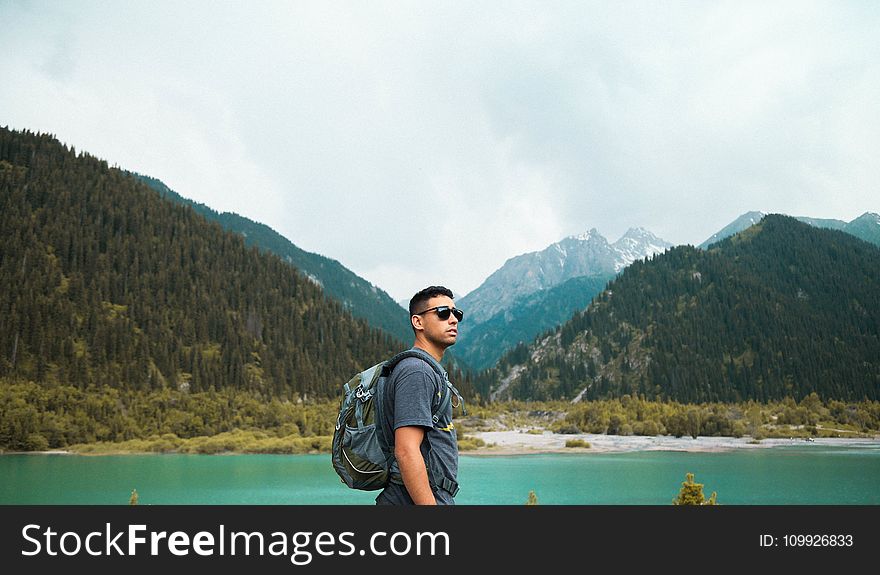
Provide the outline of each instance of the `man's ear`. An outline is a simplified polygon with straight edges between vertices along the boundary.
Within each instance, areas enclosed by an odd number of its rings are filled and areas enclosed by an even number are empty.
[[[415,330],[420,331],[424,329],[422,322],[422,317],[418,315],[411,315],[411,324]]]

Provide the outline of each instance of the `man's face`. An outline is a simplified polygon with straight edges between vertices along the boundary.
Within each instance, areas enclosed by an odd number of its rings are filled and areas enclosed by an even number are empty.
[[[438,315],[437,311],[430,311],[413,318],[413,321],[420,321],[420,325],[424,328],[423,334],[430,341],[441,347],[446,348],[455,344],[458,332],[458,321],[454,314],[450,313],[446,320],[441,320]],[[454,301],[447,296],[440,295],[430,298],[424,306],[424,310],[443,306],[454,307]]]

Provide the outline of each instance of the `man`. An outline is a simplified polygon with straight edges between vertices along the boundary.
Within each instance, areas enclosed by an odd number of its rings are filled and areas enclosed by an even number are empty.
[[[392,467],[392,480],[376,499],[376,504],[401,505],[453,505],[457,487],[458,453],[456,432],[452,423],[452,407],[459,405],[461,398],[455,392],[448,407],[433,421],[432,412],[439,404],[442,393],[453,393],[453,389],[446,389],[445,372],[440,364],[446,349],[456,342],[459,324],[464,314],[454,306],[453,293],[443,286],[431,286],[416,293],[410,301],[409,308],[411,324],[415,337],[413,348],[426,354],[425,359],[413,357],[404,359],[394,368],[388,382],[389,396],[387,412],[391,418],[394,442],[395,463]],[[440,377],[429,361],[435,361],[444,377]]]

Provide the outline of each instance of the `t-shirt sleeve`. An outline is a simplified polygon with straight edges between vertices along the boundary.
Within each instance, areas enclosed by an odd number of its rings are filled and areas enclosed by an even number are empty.
[[[434,381],[425,372],[414,370],[402,374],[395,384],[394,413],[394,429],[407,426],[433,427],[432,412],[432,405],[435,388]]]

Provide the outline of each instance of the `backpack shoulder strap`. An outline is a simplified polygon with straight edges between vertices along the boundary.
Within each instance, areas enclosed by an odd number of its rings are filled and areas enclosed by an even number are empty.
[[[416,357],[422,359],[427,362],[442,379],[445,379],[445,371],[435,359],[431,355],[424,351],[417,348],[411,348],[397,354],[385,362],[385,373],[390,375],[391,372],[398,363],[404,359],[411,357]]]
[[[418,348],[412,348],[397,354],[387,361],[383,371],[383,375],[390,375],[395,366],[404,359],[411,357],[416,357],[422,359],[430,365],[445,385],[441,384],[440,395],[441,393],[441,400],[436,409],[432,411],[432,419],[435,424],[439,421],[439,414],[443,412],[451,401],[451,396],[450,391],[452,385],[445,370],[442,367],[429,353]]]

